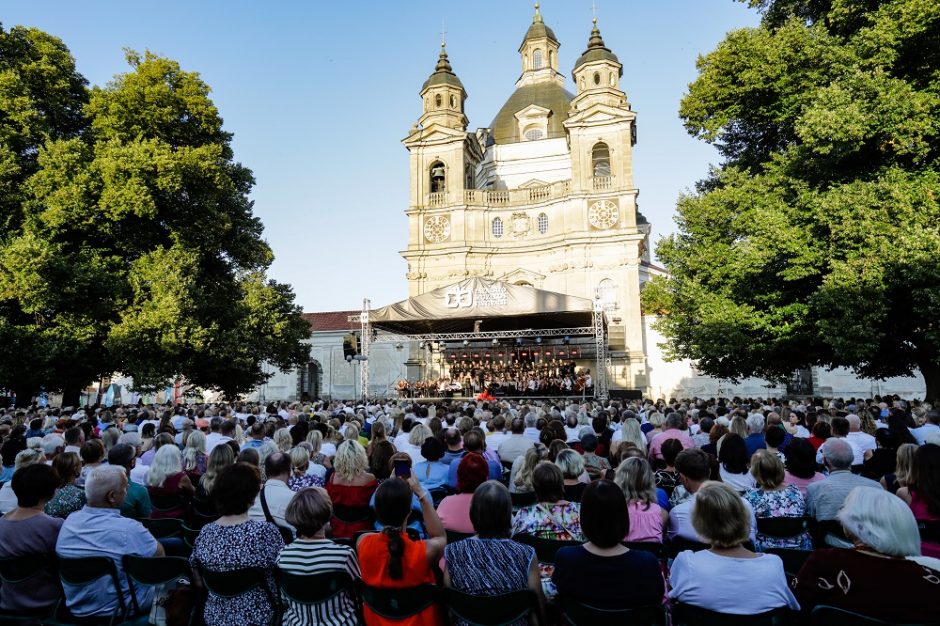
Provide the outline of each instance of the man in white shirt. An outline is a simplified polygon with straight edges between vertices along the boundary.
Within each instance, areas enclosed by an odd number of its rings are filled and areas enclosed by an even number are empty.
[[[262,504],[262,495],[273,522],[279,526],[287,528],[295,533],[295,529],[285,520],[285,511],[294,494],[287,484],[291,474],[291,461],[289,456],[282,452],[275,452],[267,456],[264,462],[265,475],[267,479],[248,513],[250,519],[258,521],[269,521]]]
[[[694,502],[695,494],[708,479],[710,472],[709,456],[699,448],[692,448],[681,451],[676,459],[676,467],[680,481],[687,491],[692,494],[692,498],[688,499],[672,508],[669,513],[668,535],[671,540],[678,537],[692,541],[703,542],[692,525],[691,512]],[[750,538],[752,542],[756,540],[756,517],[750,503],[742,498],[751,518],[751,527]]]
[[[526,438],[530,440],[533,444],[539,441],[540,431],[536,428],[537,420],[537,415],[533,412],[529,412],[525,417],[525,428],[523,434]]]
[[[528,449],[532,448],[534,444],[531,440],[524,436],[525,424],[523,419],[519,418],[514,418],[510,424],[511,435],[504,439],[499,445],[497,451],[499,455],[500,459],[503,463],[511,463],[518,457],[525,454]]]
[[[936,432],[940,432],[940,412],[935,410],[931,410],[926,413],[926,423],[921,427],[909,429],[919,445],[924,445],[929,435]]]
[[[206,437],[206,453],[211,454],[212,450],[218,445],[231,440],[232,438],[221,433],[224,422],[221,417],[213,417],[210,421],[210,432]],[[234,426],[234,422],[230,422]]]
[[[849,423],[849,432],[845,438],[852,446],[856,454],[853,464],[858,465],[864,463],[864,456],[867,451],[876,449],[876,445],[875,438],[871,435],[861,431],[861,421],[859,416],[855,414],[850,414],[845,418]],[[861,458],[858,457],[860,452]]]

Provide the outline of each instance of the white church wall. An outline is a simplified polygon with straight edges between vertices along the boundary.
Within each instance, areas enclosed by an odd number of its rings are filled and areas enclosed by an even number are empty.
[[[565,137],[490,146],[487,150],[480,168],[478,180],[481,186],[486,187],[492,183],[496,189],[513,189],[518,188],[534,180],[550,183],[571,179],[571,160]]]

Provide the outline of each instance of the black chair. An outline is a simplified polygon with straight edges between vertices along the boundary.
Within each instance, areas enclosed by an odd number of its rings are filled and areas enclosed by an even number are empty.
[[[669,558],[674,559],[681,552],[686,550],[699,551],[710,548],[709,544],[691,540],[677,536],[676,538],[670,539],[666,546],[667,551]]]
[[[851,543],[846,536],[840,520],[817,520],[813,527],[813,540],[814,546],[818,548],[825,547],[831,547],[826,540],[827,536],[831,536],[844,542]]]
[[[437,588],[432,585],[422,585],[413,587],[389,589],[373,587],[362,584],[360,590],[363,605],[378,615],[390,620],[401,620],[417,614],[438,602]]]
[[[927,622],[919,623],[888,621],[827,605],[818,605],[812,609],[810,626],[928,626]]]
[[[115,563],[112,559],[105,557],[58,557],[58,564],[59,577],[63,584],[81,586],[89,584],[99,579],[107,577],[115,590],[117,601],[117,605],[112,615],[90,618],[75,617],[68,608],[64,598],[58,603],[52,619],[44,620],[43,624],[54,626],[118,624],[128,615],[128,608],[125,602],[122,588]]]
[[[249,568],[220,572],[210,570],[201,565],[197,565],[197,571],[207,591],[217,597],[227,599],[239,596],[258,587],[262,589],[276,615],[281,611],[281,605],[267,583],[267,578],[263,570],[256,568]]]
[[[333,510],[333,517],[338,520],[348,524],[369,523],[370,527],[374,520],[374,512],[370,506],[356,506],[334,505]]]
[[[660,561],[665,561],[668,556],[666,547],[663,543],[657,542],[627,542],[625,541],[621,544],[632,550],[636,550],[653,553]]]
[[[757,517],[757,532],[762,535],[780,539],[797,539],[805,533],[809,531],[816,519],[806,516],[801,516],[797,517]]]
[[[513,508],[515,509],[536,504],[537,500],[535,492],[526,492],[524,493],[510,493]]]
[[[536,555],[540,562],[549,564],[554,563],[556,554],[559,549],[565,547],[582,545],[582,542],[574,541],[567,541],[541,538],[533,535],[525,534],[520,534],[512,538],[516,541],[531,546],[535,549]]]
[[[17,557],[0,559],[0,577],[3,587],[13,588],[23,584],[29,594],[32,579],[44,573],[54,577],[56,564],[56,555],[47,553],[36,553]],[[52,601],[49,606],[31,611],[6,611],[0,610],[0,624],[20,622],[34,622],[53,615],[58,598]]]
[[[721,613],[682,603],[674,603],[672,608],[673,626],[784,626],[790,623],[792,619],[792,613],[788,607],[782,607],[759,614],[731,614]]]
[[[567,596],[560,596],[561,612],[566,623],[572,626],[619,626],[627,624],[633,626],[666,626],[666,611],[664,606],[660,605],[639,607],[630,609],[604,609],[591,606],[578,602]]]
[[[184,542],[191,551],[195,548],[196,539],[197,539],[201,531],[199,528],[190,527],[184,524],[182,527],[182,537]]]
[[[781,548],[769,548],[764,552],[779,556],[783,562],[784,570],[789,580],[795,578],[805,562],[813,552],[812,550],[789,549]]]
[[[188,499],[184,496],[180,494],[158,494],[151,493],[150,498],[153,511],[159,513],[164,513],[176,511],[180,509],[186,509],[189,503]]]
[[[434,504],[435,509],[440,503],[449,493],[448,489],[440,487],[428,490],[428,492],[432,500],[433,506]]]
[[[940,544],[940,521],[932,520],[918,520],[917,523],[922,542]]]
[[[215,510],[210,501],[195,497],[191,500],[190,521],[190,527],[194,529],[200,529],[207,524],[215,521],[220,517]]]
[[[183,524],[180,519],[170,518],[164,519],[137,519],[151,534],[156,540],[171,538],[182,537],[183,533]]]
[[[451,588],[444,588],[442,592],[445,606],[454,617],[471,626],[501,626],[512,623],[526,617],[538,608],[537,596],[531,589],[527,589],[499,594],[483,596],[467,594]]]
[[[163,557],[146,557],[124,556],[122,562],[125,574],[128,580],[132,604],[133,615],[141,615],[141,607],[137,604],[136,586],[153,587],[173,583],[182,579],[192,582],[192,572],[187,559],[173,556]]]
[[[359,600],[357,592],[357,582],[346,573],[340,571],[309,575],[299,575],[282,570],[278,570],[277,578],[282,595],[293,602],[305,605],[313,605],[328,601],[342,593],[347,593],[357,607],[357,614],[359,611]]]
[[[456,542],[474,536],[474,533],[463,533],[447,529],[445,530],[448,544]]]

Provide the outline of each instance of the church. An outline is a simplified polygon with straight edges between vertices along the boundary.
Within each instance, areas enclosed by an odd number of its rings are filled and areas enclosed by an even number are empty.
[[[591,304],[604,315],[604,359],[588,345],[578,365],[604,368],[605,388],[658,397],[734,395],[871,395],[889,393],[921,398],[925,389],[921,377],[877,381],[859,380],[847,371],[830,372],[817,368],[795,374],[792,385],[774,385],[761,380],[721,381],[700,375],[689,362],[665,362],[658,346],[662,341],[639,305],[643,284],[662,270],[650,262],[650,225],[640,212],[633,172],[633,149],[637,141],[637,117],[625,92],[623,64],[604,41],[596,19],[568,80],[560,71],[558,52],[561,44],[535,4],[535,12],[517,50],[520,74],[510,95],[487,127],[472,129],[463,107],[469,94],[452,65],[443,42],[434,70],[420,88],[421,114],[403,141],[410,163],[410,197],[407,209],[407,245],[401,254],[406,261],[409,299],[426,298],[470,279],[501,290],[520,288]],[[258,400],[360,397],[365,370],[369,396],[394,396],[396,380],[446,376],[448,346],[443,341],[379,341],[370,347],[368,366],[343,359],[342,336],[365,328],[360,310],[306,314],[312,328],[310,364],[296,372],[279,372],[257,392]]]

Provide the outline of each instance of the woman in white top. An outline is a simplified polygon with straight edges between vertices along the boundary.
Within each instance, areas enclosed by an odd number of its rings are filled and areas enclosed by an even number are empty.
[[[677,556],[671,568],[669,597],[675,601],[726,614],[753,615],[784,607],[799,611],[799,604],[789,588],[781,559],[773,554],[754,553],[743,547],[750,534],[750,515],[741,497],[730,486],[709,480],[697,491],[691,513],[692,524],[698,535],[711,545],[710,549],[697,552],[683,551]]]
[[[740,494],[756,487],[756,481],[749,471],[749,461],[744,440],[740,436],[730,432],[721,442],[718,454],[719,466],[719,474],[721,481],[727,484]]]

